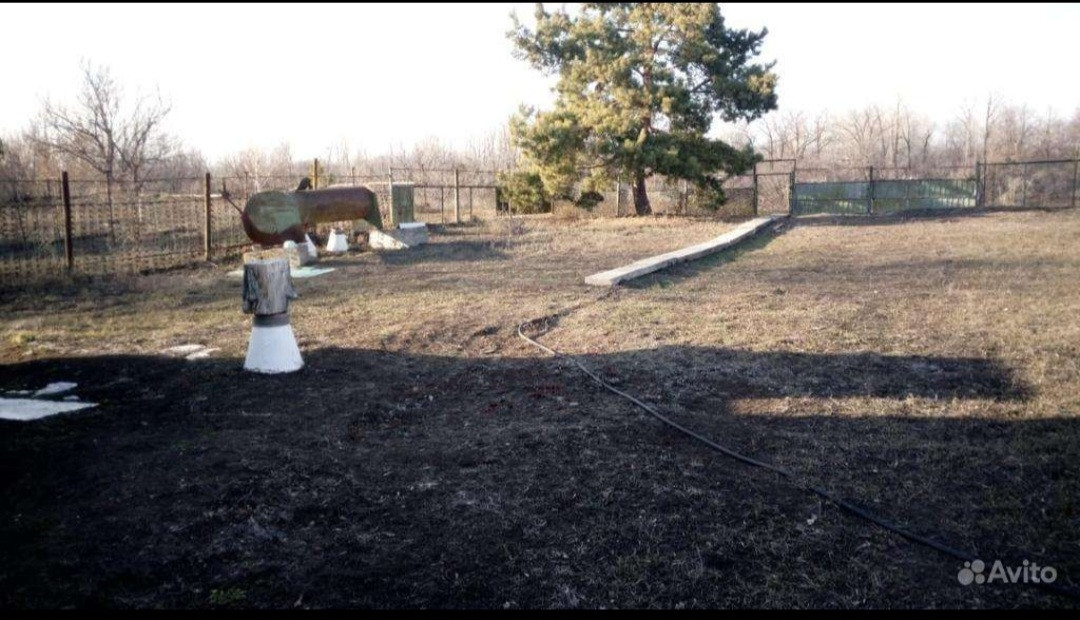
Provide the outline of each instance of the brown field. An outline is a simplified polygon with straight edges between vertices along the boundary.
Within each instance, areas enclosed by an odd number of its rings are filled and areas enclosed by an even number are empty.
[[[302,281],[291,319],[307,364],[296,374],[265,377],[241,371],[251,320],[240,312],[239,280],[224,275],[234,264],[0,294],[0,390],[31,389],[59,379],[79,381],[78,395],[101,406],[32,423],[0,422],[2,606],[207,607],[980,607],[1075,606],[1076,601],[1017,584],[958,585],[959,562],[846,514],[771,473],[742,465],[673,433],[625,401],[599,389],[566,360],[552,359],[516,338],[518,323],[580,304],[541,338],[673,418],[741,452],[771,462],[914,531],[1013,567],[1025,559],[1057,568],[1059,585],[1080,582],[1080,211],[949,214],[922,218],[802,217],[727,253],[651,275],[606,296],[581,282],[587,274],[719,235],[730,226],[717,221],[670,218],[572,221],[533,216],[436,230],[430,245],[404,253],[363,253],[325,260],[336,272]],[[218,347],[213,357],[191,362],[161,354],[164,348],[189,342]]]

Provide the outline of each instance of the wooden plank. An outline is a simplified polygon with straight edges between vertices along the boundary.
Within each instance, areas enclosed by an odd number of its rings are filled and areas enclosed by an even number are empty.
[[[720,236],[708,241],[663,254],[645,258],[625,266],[591,275],[585,278],[585,284],[600,286],[610,286],[648,274],[678,263],[693,260],[722,251],[752,236],[780,217],[770,216],[755,218]]]

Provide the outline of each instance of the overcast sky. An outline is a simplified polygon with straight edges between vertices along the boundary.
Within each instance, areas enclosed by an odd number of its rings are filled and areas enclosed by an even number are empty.
[[[269,148],[288,141],[297,157],[322,157],[347,139],[349,148],[374,154],[434,136],[455,147],[500,127],[522,102],[544,106],[551,101],[550,82],[511,55],[509,12],[530,18],[533,4],[389,5],[2,5],[4,89],[0,102],[0,135],[20,131],[39,108],[42,96],[69,101],[78,89],[80,58],[109,66],[130,94],[156,87],[174,104],[168,128],[212,160],[250,146]],[[1080,80],[1076,79],[1076,63],[1080,58],[1080,4],[892,5],[720,4],[730,26],[769,29],[761,59],[777,61],[780,110],[844,111],[871,103],[894,105],[899,96],[914,109],[946,123],[966,101],[982,100],[992,91],[1015,103],[1028,103],[1041,115],[1049,108],[1066,117],[1080,107]]]

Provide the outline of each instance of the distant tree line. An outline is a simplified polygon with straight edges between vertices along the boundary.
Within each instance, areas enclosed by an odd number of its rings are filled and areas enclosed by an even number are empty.
[[[426,181],[426,173],[457,168],[469,170],[506,170],[515,167],[518,155],[510,140],[509,125],[473,140],[458,150],[433,137],[423,140],[408,148],[391,148],[387,152],[373,155],[351,148],[347,139],[321,153],[296,153],[287,141],[272,149],[242,148],[211,163],[197,148],[190,147],[164,129],[164,122],[173,107],[156,93],[129,98],[108,67],[82,63],[80,91],[74,101],[65,104],[43,99],[39,114],[15,135],[0,136],[0,181],[40,181],[57,179],[64,170],[74,179],[103,181],[110,203],[114,192],[139,194],[149,181],[160,179],[197,179],[209,170],[214,176],[246,178],[255,189],[280,185],[284,178],[298,179],[311,173],[312,159],[319,158],[324,183],[347,180],[354,171],[358,176],[385,175],[391,168],[409,171],[409,180]],[[4,187],[17,187],[9,182]]]
[[[156,94],[128,97],[106,68],[83,63],[80,95],[68,105],[44,99],[39,114],[19,133],[0,137],[0,180],[56,180],[64,169],[74,178],[104,181],[111,201],[113,190],[137,194],[149,179],[196,179],[209,170],[217,177],[243,177],[257,190],[282,185],[283,179],[309,175],[313,158],[319,157],[323,183],[347,182],[354,173],[362,182],[396,169],[418,182],[430,182],[447,169],[519,171],[518,175],[500,175],[519,195],[529,197],[541,210],[551,204],[541,173],[562,172],[565,160],[553,157],[547,170],[536,167],[535,158],[523,154],[520,142],[514,139],[512,125],[523,117],[511,117],[502,128],[456,149],[435,138],[372,155],[344,140],[322,153],[296,153],[286,141],[272,149],[244,148],[210,163],[200,151],[165,131],[163,123],[172,106]],[[889,106],[875,105],[845,112],[811,114],[795,109],[780,109],[751,121],[734,121],[715,131],[732,150],[726,154],[751,153],[765,159],[797,159],[801,168],[892,167],[927,173],[941,167],[973,167],[977,161],[1019,161],[1080,158],[1080,107],[1065,117],[993,96],[963,104],[951,119],[932,119],[909,108],[901,99]],[[701,170],[686,171],[672,163],[671,170],[699,176]],[[612,160],[633,171],[634,160]],[[584,169],[582,179],[596,174],[598,169]]]
[[[729,126],[724,133],[727,138],[740,145],[750,145],[766,159],[797,159],[800,167],[831,168],[877,166],[927,171],[944,167],[974,167],[977,162],[1000,162],[1080,158],[1080,107],[1064,118],[1049,110],[1040,112],[1025,104],[1009,103],[993,94],[980,101],[970,101],[959,107],[953,118],[934,120],[913,111],[899,99],[893,106],[874,105],[844,113],[811,115],[795,109],[775,112],[754,123]]]

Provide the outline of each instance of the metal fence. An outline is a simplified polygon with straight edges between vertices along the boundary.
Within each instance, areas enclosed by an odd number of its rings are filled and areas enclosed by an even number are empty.
[[[884,168],[872,167],[858,168],[794,169],[790,212],[794,215],[827,214],[868,214],[923,210],[967,208],[1068,208],[1077,206],[1080,189],[1080,160],[978,163],[975,167],[941,167],[928,169]]]
[[[728,218],[750,217],[755,213],[756,194],[752,175],[730,178],[723,185],[725,203],[719,206],[708,204],[710,199],[692,185],[685,181],[653,177],[646,180],[646,188],[652,213],[658,215]],[[630,184],[617,182],[599,192],[601,199],[595,206],[585,208],[568,201],[555,201],[551,210],[558,217],[573,217],[577,218],[630,216],[636,214]]]
[[[222,201],[209,198],[209,177],[142,181],[137,188],[117,183],[110,185],[102,181],[68,180],[66,172],[61,179],[44,181],[0,180],[0,282],[8,284],[71,273],[91,274],[126,273],[166,268],[191,263],[193,259],[225,254],[233,250],[246,239],[235,212]]]
[[[257,175],[157,179],[141,180],[138,185],[117,181],[68,179],[66,172],[57,180],[0,179],[0,288],[70,274],[96,275],[146,272],[232,256],[251,243],[243,231],[235,205],[241,209],[251,194],[267,190],[296,190],[300,177]],[[413,190],[415,219],[431,223],[461,222],[496,215],[494,171],[392,169],[381,175],[353,169],[349,175],[325,176],[314,179],[318,187],[337,185],[366,185],[376,193],[384,222],[391,222],[391,185],[410,185]],[[326,233],[330,224],[317,226],[316,233]],[[352,222],[341,222],[348,229]]]
[[[1048,160],[1021,162],[988,163],[980,165],[978,177],[980,205],[1007,207],[1071,208],[1080,205],[1080,159],[1068,160]]]
[[[494,216],[496,211],[497,172],[492,170],[483,170],[439,168],[391,168],[379,171],[352,167],[342,172],[317,176],[312,179],[315,187],[354,186],[363,185],[376,193],[383,221],[388,224],[393,221],[391,206],[391,186],[408,186],[412,188],[414,217],[419,221],[442,224],[459,223]],[[238,196],[244,200],[252,193],[270,190],[295,190],[300,176],[258,176],[246,175],[242,177],[231,177],[239,190]],[[233,185],[229,185],[229,191],[235,192]],[[242,204],[234,195],[234,201]]]
[[[93,274],[131,273],[172,267],[234,255],[249,243],[231,202],[241,207],[250,195],[259,191],[296,189],[298,176],[234,176],[155,179],[107,184],[104,180],[68,179],[66,172],[61,178],[41,180],[0,179],[0,286],[74,273]],[[1010,207],[1070,208],[1080,204],[1080,160],[981,163],[973,168],[946,167],[916,170],[897,168],[799,168],[794,160],[761,161],[751,173],[724,181],[726,202],[717,209],[687,182],[656,177],[647,184],[654,214],[739,218],[765,214],[870,214],[947,208]],[[391,223],[391,186],[409,184],[413,191],[414,218],[443,225],[499,215],[497,171],[429,168],[393,168],[383,171],[350,169],[347,173],[314,178],[317,187],[363,184],[376,192],[384,222]],[[588,217],[633,215],[634,209],[629,184],[617,183],[601,193],[602,200],[589,210],[565,202],[554,205],[555,214]],[[321,225],[316,232],[325,233],[329,225]]]

